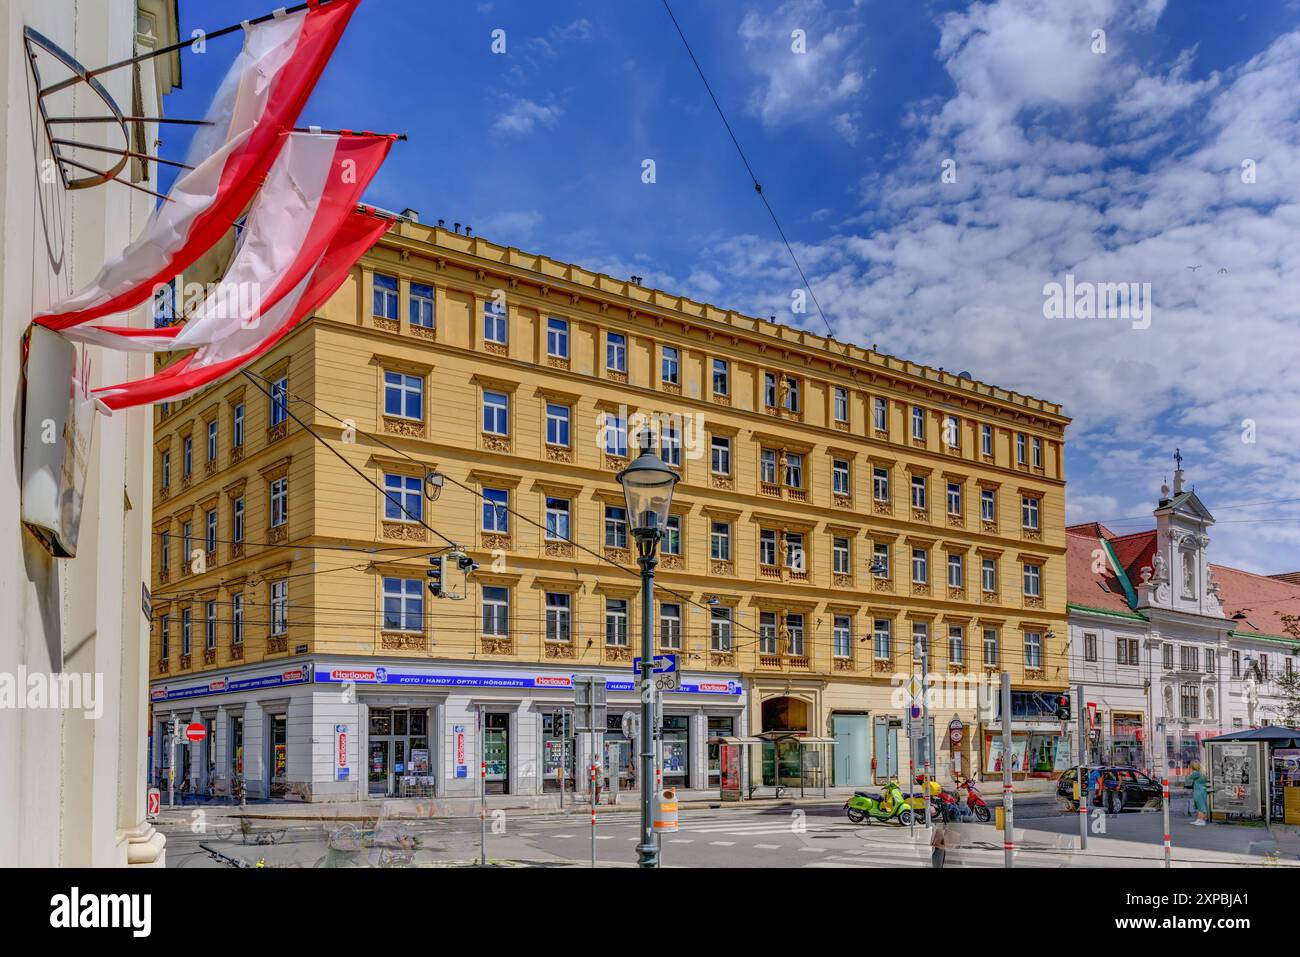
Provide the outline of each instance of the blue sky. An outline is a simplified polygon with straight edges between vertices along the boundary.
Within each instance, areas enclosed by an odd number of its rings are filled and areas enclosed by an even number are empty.
[[[1300,143],[1300,3],[1216,0],[1000,0],[978,4],[884,0],[674,0],[676,14],[839,337],[1062,403],[1075,421],[1068,434],[1068,520],[1110,520],[1118,532],[1142,528],[1180,446],[1190,480],[1219,519],[1211,558],[1261,572],[1300,568]],[[476,234],[747,312],[825,331],[817,314],[791,315],[791,293],[800,283],[660,0],[570,2],[365,0],[303,117],[318,125],[406,132],[367,196],[378,205],[472,225]],[[1069,273],[1083,281],[1151,283],[1151,322],[1145,329],[1120,320],[1045,319],[1043,287]],[[201,116],[238,40],[211,41],[206,55],[184,54],[184,87],[166,103],[172,116]],[[183,33],[267,12],[268,2],[180,0]],[[169,129],[163,156],[183,154],[183,133]],[[640,181],[644,159],[656,161],[656,183]],[[506,53],[492,53],[492,32],[505,30]],[[793,30],[805,31],[806,53],[792,51]],[[956,182],[942,182],[945,160],[955,162]]]

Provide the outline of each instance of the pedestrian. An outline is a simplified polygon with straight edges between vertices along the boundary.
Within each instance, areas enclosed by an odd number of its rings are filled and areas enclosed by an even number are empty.
[[[1094,767],[1089,773],[1087,782],[1088,800],[1090,804],[1096,800],[1099,804],[1100,792],[1100,786],[1102,773],[1100,767]]]
[[[1191,772],[1183,785],[1192,789],[1193,804],[1196,810],[1197,818],[1193,826],[1205,826],[1208,809],[1208,800],[1206,780],[1201,770],[1200,761],[1193,761],[1191,765]]]
[[[945,821],[942,815],[934,819],[934,825],[931,839],[932,851],[931,867],[936,868],[942,868],[946,861],[947,852],[958,850],[960,843],[960,832],[955,823]]]

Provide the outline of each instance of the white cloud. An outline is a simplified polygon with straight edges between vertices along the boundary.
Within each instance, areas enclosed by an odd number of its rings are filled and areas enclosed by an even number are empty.
[[[534,209],[505,211],[489,216],[479,229],[478,233],[497,243],[519,246],[529,243],[533,238],[537,228],[544,220],[543,213]]]
[[[863,99],[868,74],[864,72],[859,23],[852,22],[846,13],[828,9],[823,0],[789,0],[773,12],[747,11],[739,27],[750,69],[761,78],[750,98],[749,108],[769,128],[829,119],[833,128],[851,143],[857,141],[856,110],[851,108]],[[803,30],[804,52],[795,52],[793,32]]]
[[[563,112],[558,106],[540,104],[530,99],[519,97],[510,98],[510,104],[507,110],[498,115],[493,125],[494,130],[505,133],[528,133],[538,124],[548,127],[554,126]]]

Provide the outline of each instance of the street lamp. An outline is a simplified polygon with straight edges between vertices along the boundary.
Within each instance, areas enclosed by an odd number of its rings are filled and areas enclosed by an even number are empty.
[[[654,452],[653,439],[648,432],[641,439],[642,453],[616,477],[623,488],[632,534],[636,544],[641,576],[642,615],[641,692],[641,842],[638,846],[638,866],[657,867],[658,850],[652,830],[651,795],[654,762],[653,747],[653,704],[652,685],[654,664],[652,636],[654,570],[657,563],[657,549],[667,523],[673,490],[679,476]]]

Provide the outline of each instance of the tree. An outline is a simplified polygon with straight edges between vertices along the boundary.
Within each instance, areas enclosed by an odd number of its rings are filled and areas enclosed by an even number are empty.
[[[1277,676],[1276,682],[1280,703],[1277,710],[1280,722],[1289,727],[1300,727],[1300,671],[1292,669]],[[1300,643],[1300,615],[1282,615],[1283,627],[1289,636]],[[1293,656],[1300,655],[1300,645],[1290,650]]]

